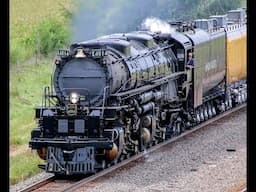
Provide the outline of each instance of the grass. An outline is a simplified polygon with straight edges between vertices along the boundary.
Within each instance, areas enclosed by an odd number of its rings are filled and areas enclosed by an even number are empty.
[[[45,1],[39,0],[10,0],[10,35],[11,39],[27,37],[29,37],[31,33],[34,29],[35,25],[42,20],[45,19],[52,17],[58,18],[60,20],[64,22],[65,18],[61,11],[60,10],[64,8],[65,9],[72,9],[71,5],[75,2],[71,0],[43,0]]]
[[[9,171],[10,177],[9,184],[12,185],[18,182],[22,181],[27,178],[40,172],[41,172],[41,169],[38,168],[37,165],[44,162],[37,156],[37,155],[35,151],[31,152],[31,151],[25,153],[19,154],[13,157],[10,157],[10,164],[13,166],[10,166]]]
[[[30,133],[31,129],[35,127],[34,118],[34,107],[41,105],[42,95],[44,85],[50,85],[50,80],[52,69],[51,65],[52,61],[49,59],[47,59],[36,65],[21,66],[11,69],[10,74],[10,145],[19,145],[24,144],[28,142],[30,138]]]
[[[52,26],[58,26],[59,30],[58,31],[66,30],[68,21],[69,11],[72,11],[75,6],[74,1],[70,0],[25,0],[10,0],[10,40],[10,82],[9,80],[10,87],[9,94],[10,92],[10,126],[9,130],[10,134],[10,163],[10,186],[39,172],[41,170],[36,165],[42,162],[36,154],[29,151],[27,146],[30,139],[31,130],[36,126],[34,119],[34,107],[41,105],[42,94],[44,85],[49,85],[52,69],[53,55],[42,59],[35,64],[34,63],[35,54],[38,49],[37,35],[45,42],[48,40],[47,44],[52,43],[58,35]],[[57,39],[58,46],[62,46],[64,42]],[[67,37],[62,34],[67,34],[62,32],[60,35],[63,40]],[[46,46],[47,51],[55,51]],[[54,48],[55,44],[50,46]]]
[[[40,38],[40,26],[44,25],[45,22],[49,22],[50,19],[54,19],[54,24],[61,24],[61,30],[68,28],[67,23],[67,17],[70,16],[66,13],[72,12],[74,7],[74,1],[70,0],[43,0],[45,1],[37,0],[25,0],[27,1],[19,0],[11,0],[10,3],[10,62],[12,65],[21,63],[33,56],[36,52],[40,51],[40,45],[41,47]]]
[[[24,65],[13,67],[10,71],[10,131],[10,148],[18,151],[22,148],[22,151],[10,157],[10,186],[40,172],[40,170],[36,165],[42,162],[37,155],[27,150],[23,150],[25,144],[27,149],[28,143],[30,139],[30,135],[31,131],[36,125],[34,118],[34,107],[41,105],[42,93],[43,86],[50,83],[50,79],[52,71],[52,59],[43,59],[40,64],[34,65]]]

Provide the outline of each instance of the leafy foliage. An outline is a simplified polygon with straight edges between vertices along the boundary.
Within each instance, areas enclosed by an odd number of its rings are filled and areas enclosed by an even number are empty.
[[[48,51],[53,51],[54,49],[59,47],[65,38],[64,44],[67,44],[70,36],[69,31],[69,27],[68,22],[72,19],[73,7],[76,5],[73,0],[43,0],[45,1],[37,0],[10,0],[10,64],[16,64],[23,63],[24,61],[29,59],[37,54],[45,53]],[[44,31],[40,29],[42,24],[47,26],[49,32],[49,28],[54,25],[61,26],[60,30],[53,34],[57,35],[58,40],[53,39],[55,41],[49,46],[44,46],[40,48],[39,41],[47,36],[47,30]],[[52,37],[47,38],[53,40]],[[51,37],[52,33],[49,33]],[[40,38],[39,33],[41,36]]]
[[[34,33],[35,38],[33,38],[33,42],[34,41],[36,40],[39,48],[39,53],[47,55],[47,53],[51,52],[58,48],[60,48],[66,46],[69,40],[69,32],[66,26],[65,26],[59,21],[53,18],[45,20],[44,20],[37,26],[37,30],[35,34]]]
[[[210,15],[218,15],[225,14],[230,10],[235,9],[241,6],[241,0],[215,0],[203,6],[201,10],[197,12],[197,16],[200,18],[207,17]]]

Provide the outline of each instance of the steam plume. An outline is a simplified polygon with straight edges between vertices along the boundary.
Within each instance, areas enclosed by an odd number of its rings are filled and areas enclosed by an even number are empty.
[[[166,22],[157,18],[154,18],[150,17],[152,18],[147,18],[143,21],[142,25],[142,29],[145,29],[150,31],[153,32],[169,33],[174,32],[174,29],[170,27],[170,25]]]
[[[114,33],[123,33],[133,31],[135,31],[144,19],[148,17],[157,17],[163,19],[168,19],[168,9],[171,4],[169,0],[146,0],[130,0],[132,1],[122,0],[78,0],[78,8],[74,15],[71,27],[73,36],[71,41],[75,42],[87,40],[95,38],[102,35],[106,35]]]

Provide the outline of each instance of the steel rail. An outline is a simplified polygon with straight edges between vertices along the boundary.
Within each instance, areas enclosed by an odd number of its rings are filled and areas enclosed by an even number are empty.
[[[57,178],[54,176],[50,176],[48,177],[38,181],[37,182],[26,187],[22,189],[17,191],[18,192],[30,192],[39,188],[55,180]]]

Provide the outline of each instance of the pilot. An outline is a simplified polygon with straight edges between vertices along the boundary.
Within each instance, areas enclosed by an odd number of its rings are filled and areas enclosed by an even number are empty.
[[[186,67],[189,68],[193,68],[194,66],[194,61],[192,52],[189,52],[188,55],[188,59]]]

